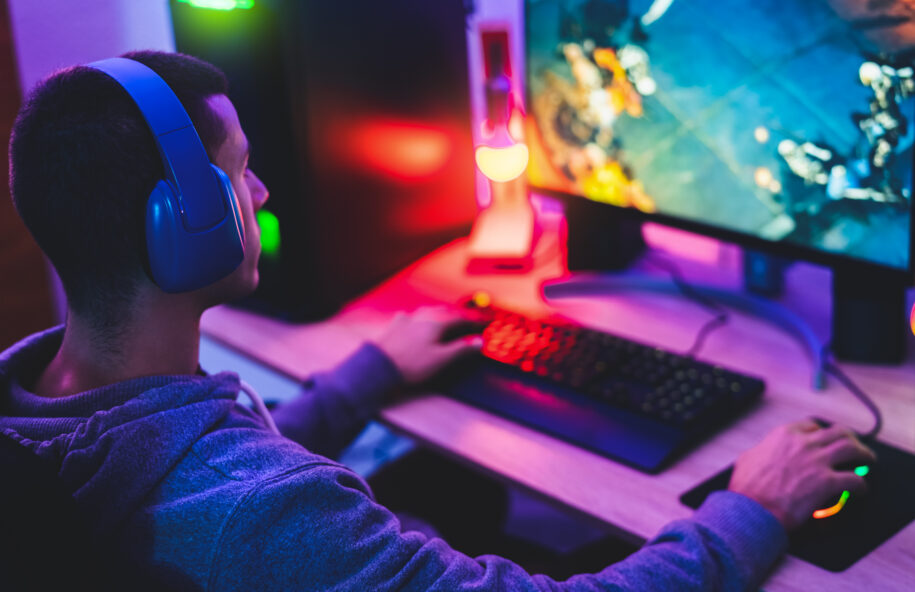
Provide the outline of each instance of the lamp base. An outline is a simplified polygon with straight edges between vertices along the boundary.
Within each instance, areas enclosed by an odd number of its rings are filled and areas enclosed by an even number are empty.
[[[491,206],[479,212],[472,229],[469,240],[467,272],[475,274],[509,272],[524,273],[533,267],[533,247],[536,239],[537,229],[535,215],[530,203],[526,200],[522,202],[504,203],[494,202]]]

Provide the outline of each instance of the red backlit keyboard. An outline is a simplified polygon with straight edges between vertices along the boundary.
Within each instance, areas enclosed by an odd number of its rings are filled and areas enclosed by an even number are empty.
[[[595,400],[670,424],[692,429],[734,413],[759,396],[764,389],[764,381],[690,358],[609,334],[565,322],[534,320],[514,312],[488,307],[480,311],[488,322],[483,332],[483,355],[492,360],[585,395]]]

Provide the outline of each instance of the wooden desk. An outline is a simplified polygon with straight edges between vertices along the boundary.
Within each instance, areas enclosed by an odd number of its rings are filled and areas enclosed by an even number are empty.
[[[866,431],[873,420],[862,405],[832,380],[825,391],[810,390],[810,366],[802,347],[784,332],[762,320],[734,313],[731,323],[710,336],[699,358],[767,378],[766,397],[757,409],[659,475],[647,475],[515,423],[434,393],[384,410],[381,419],[401,432],[565,506],[644,540],[654,535],[665,523],[691,514],[677,499],[685,491],[719,471],[776,426],[813,415]],[[561,263],[549,236],[540,242],[537,268],[528,275],[465,275],[465,240],[438,250],[357,300],[327,322],[294,326],[223,306],[204,314],[203,333],[289,376],[301,378],[339,362],[364,340],[378,334],[393,312],[439,302],[451,303],[475,290],[487,290],[504,305],[536,313],[548,310],[540,295],[540,281],[561,275]],[[553,302],[552,310],[586,324],[676,351],[685,351],[709,314],[683,298],[647,293],[623,292],[599,298],[579,298]],[[802,591],[910,590],[915,578],[915,523],[909,526],[845,572],[834,574],[790,556],[782,560],[764,586],[767,590]],[[915,453],[915,345],[913,341],[907,363],[899,368],[843,364],[843,368],[877,403],[885,419],[880,439]],[[792,269],[784,302],[804,317],[825,340],[829,326],[828,272],[801,264]],[[681,264],[687,280],[703,274],[724,285],[738,283],[737,275],[724,268]]]

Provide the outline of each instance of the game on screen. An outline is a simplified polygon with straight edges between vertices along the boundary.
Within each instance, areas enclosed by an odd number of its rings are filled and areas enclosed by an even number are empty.
[[[915,96],[915,0],[527,0],[528,94],[527,141],[531,149],[530,182],[536,187],[580,195],[596,201],[671,216],[720,228],[903,269],[909,266]]]

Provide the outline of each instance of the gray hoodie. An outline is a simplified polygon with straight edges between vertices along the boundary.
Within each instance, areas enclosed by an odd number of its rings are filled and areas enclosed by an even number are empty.
[[[563,582],[527,573],[510,561],[496,556],[466,557],[442,541],[416,532],[403,532],[395,516],[374,501],[367,484],[349,469],[317,453],[335,453],[366,421],[401,379],[391,361],[375,346],[365,345],[332,372],[317,375],[307,382],[301,396],[273,413],[278,427],[291,439],[271,434],[256,415],[236,403],[240,381],[232,372],[208,376],[163,376],[140,378],[61,398],[42,398],[27,391],[60,347],[63,331],[57,328],[30,337],[0,355],[0,430],[55,464],[64,483],[90,519],[96,534],[114,541],[136,568],[169,583],[171,589],[222,590],[743,590],[757,586],[786,547],[786,533],[774,517],[754,501],[732,492],[715,492],[691,518],[671,523],[634,555],[596,574],[580,575]]]

